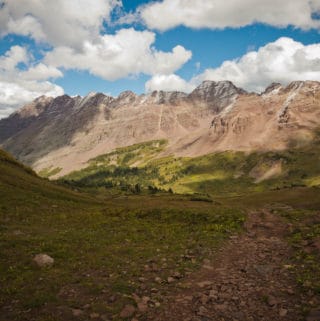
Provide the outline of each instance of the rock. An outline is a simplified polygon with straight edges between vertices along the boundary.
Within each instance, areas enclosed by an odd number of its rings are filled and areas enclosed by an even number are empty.
[[[139,277],[138,281],[139,279],[139,282],[143,283],[147,281],[147,279],[143,277]]]
[[[97,313],[91,313],[90,316],[91,319],[97,319],[101,316]]]
[[[200,307],[197,313],[198,315],[203,317],[207,317],[209,316],[209,312],[208,311],[204,306],[200,306]]]
[[[205,305],[209,302],[210,298],[208,296],[204,295],[202,295],[200,299],[200,302],[204,305]]]
[[[49,267],[53,265],[54,263],[54,259],[48,255],[46,254],[37,254],[33,259],[34,262],[40,267]]]
[[[158,272],[159,270],[158,266],[154,263],[152,263],[150,269],[151,272]]]
[[[83,313],[83,311],[79,309],[72,309],[72,312],[73,316],[78,317],[82,315]]]
[[[155,307],[158,308],[161,306],[160,302],[156,301],[155,303]]]
[[[287,310],[282,308],[282,309],[279,310],[279,316],[281,317],[285,317],[287,315],[288,311]]]
[[[176,280],[172,277],[168,277],[167,280],[168,283],[170,284],[174,282]]]
[[[255,269],[259,274],[264,275],[271,273],[272,273],[273,269],[274,268],[270,265],[257,265],[256,264]]]
[[[137,304],[141,301],[141,299],[138,295],[134,293],[132,296],[132,297]]]
[[[145,296],[141,298],[143,299],[141,300],[142,302],[147,304],[151,299],[150,298],[150,297]]]
[[[113,295],[109,297],[108,302],[113,303],[116,301],[116,296]]]
[[[226,310],[227,308],[228,307],[224,304],[216,304],[215,307],[216,310],[221,311],[221,312]]]
[[[126,305],[121,312],[120,315],[121,318],[127,318],[132,317],[136,310],[134,306],[132,305]]]
[[[200,288],[204,288],[212,285],[212,282],[210,281],[201,281],[203,282],[198,282],[197,284]]]
[[[178,279],[182,278],[182,274],[179,272],[174,272],[174,274],[172,276],[173,278]]]
[[[272,296],[269,296],[267,300],[268,305],[271,307],[276,305],[277,303],[276,299]]]
[[[143,313],[147,311],[148,310],[148,306],[147,303],[143,302],[139,302],[137,305],[139,311]]]
[[[215,290],[210,290],[209,294],[209,298],[214,299],[212,300],[217,300],[218,298],[218,292]]]

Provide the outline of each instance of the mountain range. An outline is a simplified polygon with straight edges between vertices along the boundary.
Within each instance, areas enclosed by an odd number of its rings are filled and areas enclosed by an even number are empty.
[[[315,130],[320,126],[320,82],[312,81],[295,81],[286,86],[276,83],[272,84],[261,94],[247,92],[228,81],[205,81],[191,93],[155,91],[149,94],[137,95],[130,91],[125,91],[115,98],[101,93],[91,93],[85,97],[63,95],[56,98],[41,96],[4,119],[0,120],[0,146],[37,171],[53,168],[60,168],[55,177],[64,175],[87,166],[89,160],[103,154],[109,153],[117,148],[154,140],[164,139],[168,141],[165,149],[156,157],[164,157],[170,155],[193,157],[228,150],[249,152],[255,151],[283,150],[289,147],[299,147],[312,142]]]

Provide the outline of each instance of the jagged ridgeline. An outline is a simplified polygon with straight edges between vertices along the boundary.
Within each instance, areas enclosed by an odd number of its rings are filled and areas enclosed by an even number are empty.
[[[101,155],[106,155],[125,147],[152,141],[166,140],[166,143],[157,148],[162,150],[150,150],[142,159],[136,159],[128,152],[126,158],[121,160],[117,165],[131,168],[138,167],[141,172],[142,164],[156,163],[168,157],[172,171],[176,163],[178,177],[182,167],[189,166],[192,161],[184,158],[203,157],[212,153],[229,151],[250,153],[254,152],[283,151],[289,148],[302,148],[313,143],[320,120],[320,83],[308,81],[304,82],[294,82],[285,87],[278,84],[271,84],[262,94],[248,93],[227,81],[219,82],[205,81],[190,94],[178,92],[155,92],[140,96],[128,91],[115,98],[101,94],[92,93],[85,97],[70,97],[66,95],[57,98],[41,97],[16,112],[6,119],[0,120],[0,143],[3,148],[44,176],[58,178],[93,165],[92,160]],[[163,178],[161,185],[166,186],[168,181],[174,184],[173,178],[165,172],[165,166],[161,165],[159,177]]]

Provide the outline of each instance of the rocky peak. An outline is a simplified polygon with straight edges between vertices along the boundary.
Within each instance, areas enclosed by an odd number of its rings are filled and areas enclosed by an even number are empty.
[[[208,101],[216,97],[223,97],[232,95],[237,94],[241,94],[245,93],[245,91],[237,87],[230,81],[221,81],[217,82],[213,81],[203,81],[190,95],[190,96],[204,100]]]
[[[19,110],[12,114],[10,117],[16,117],[23,118],[36,117],[43,112],[48,105],[55,99],[44,95],[37,98],[33,101],[31,103],[27,104],[24,106]]]
[[[76,100],[75,108],[78,109],[89,107],[96,107],[102,104],[107,105],[114,100],[114,98],[110,96],[104,95],[106,94],[100,93],[90,92],[88,95],[83,98],[78,102]]]
[[[278,83],[274,82],[270,84],[265,90],[262,94],[263,95],[269,94],[273,92],[278,92],[282,87],[281,83]]]
[[[136,100],[138,96],[134,93],[131,91],[125,91],[121,93],[120,93],[118,97],[116,98],[114,102],[115,106],[122,105],[133,104]]]
[[[218,112],[229,105],[233,102],[237,95],[247,93],[241,89],[236,87],[232,82],[228,81],[221,81],[217,82],[211,81],[203,81],[189,96],[192,100],[199,101],[207,103],[210,107],[214,109]]]
[[[182,92],[173,91],[171,92],[164,91],[160,90],[162,91],[153,91],[152,93],[148,95],[149,97],[148,102],[151,100],[152,103],[157,104],[174,104],[178,102],[178,101],[186,98],[187,96],[188,95]]]

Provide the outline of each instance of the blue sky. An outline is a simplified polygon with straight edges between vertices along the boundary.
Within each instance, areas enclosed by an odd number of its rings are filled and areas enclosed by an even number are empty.
[[[191,91],[204,80],[231,80],[239,87],[258,92],[274,81],[285,84],[295,80],[320,80],[320,0],[293,0],[289,1],[267,0],[193,0],[160,0],[156,1],[130,0],[62,0],[52,1],[4,0],[0,12],[0,70],[0,117],[6,116],[25,103],[42,94],[55,96],[65,93],[71,95],[85,95],[91,91],[108,93],[115,96],[126,89],[139,93],[155,90],[172,90]]]

